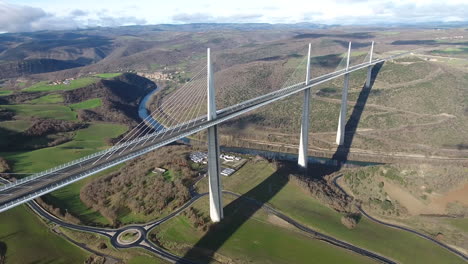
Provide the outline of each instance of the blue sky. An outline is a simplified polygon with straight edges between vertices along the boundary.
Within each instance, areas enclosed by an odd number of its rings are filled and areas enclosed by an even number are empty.
[[[427,0],[374,0],[370,1],[362,0],[322,0],[318,1],[312,0],[238,0],[232,1],[194,0],[140,0],[136,1],[86,0],[71,1],[45,0],[0,0],[0,32],[30,31],[48,29],[63,29],[99,26],[115,26],[141,24],[216,22],[226,22],[243,23],[247,22],[288,23],[308,22],[326,24],[357,24],[400,23],[412,23],[438,21],[468,21],[468,0],[447,0],[443,1]]]

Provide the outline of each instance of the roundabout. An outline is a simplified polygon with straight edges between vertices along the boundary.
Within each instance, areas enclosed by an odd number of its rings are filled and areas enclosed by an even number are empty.
[[[146,230],[141,227],[137,226],[130,226],[120,230],[113,235],[111,239],[112,244],[117,247],[124,248],[135,246],[139,244],[145,238],[146,234]]]

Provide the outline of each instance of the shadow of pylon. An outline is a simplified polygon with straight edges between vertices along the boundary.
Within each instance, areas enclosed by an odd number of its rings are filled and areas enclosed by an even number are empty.
[[[266,203],[280,191],[287,183],[289,179],[284,176],[296,170],[296,166],[288,164],[286,165],[281,165],[276,172],[275,172],[259,184],[240,197],[235,199],[224,207],[224,219],[220,222],[212,225],[207,232],[191,249],[187,251],[183,258],[194,261],[199,261],[196,263],[207,263],[213,259],[215,253],[233,234],[261,208],[264,203]],[[255,198],[256,202],[251,202],[245,197]]]

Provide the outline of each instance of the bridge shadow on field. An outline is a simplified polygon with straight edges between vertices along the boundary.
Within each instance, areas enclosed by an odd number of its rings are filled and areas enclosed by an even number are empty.
[[[279,193],[288,182],[288,175],[293,174],[302,174],[295,163],[285,162],[280,164],[278,169],[270,176],[241,196],[236,198],[224,207],[224,219],[219,223],[212,225],[205,235],[190,249],[186,253],[182,258],[200,263],[207,263],[212,260],[215,254],[231,237],[236,231],[277,194]],[[321,179],[325,176],[340,170],[343,163],[347,160],[350,148],[366,103],[372,87],[377,76],[383,64],[378,64],[373,67],[371,78],[371,84],[369,88],[363,87],[360,93],[356,104],[349,120],[346,125],[346,136],[344,145],[339,147],[333,157],[340,161],[338,166],[328,166],[313,164],[309,164],[309,169],[306,173],[307,177]],[[228,197],[223,194],[223,198]]]
[[[288,180],[286,177],[280,177],[286,175],[290,170],[296,168],[291,166],[283,166],[259,184],[244,194],[240,197],[235,199],[224,207],[224,219],[219,223],[212,225],[206,234],[185,254],[184,259],[194,260],[203,263],[209,262],[220,247],[246,222],[261,208],[263,204],[268,202],[274,196],[285,186]],[[248,201],[249,197],[254,198],[256,202]],[[227,197],[225,194],[223,198]]]
[[[339,161],[339,165],[347,161],[350,151],[351,146],[357,131],[358,126],[366,105],[369,96],[372,88],[377,77],[384,63],[379,63],[374,66],[371,73],[371,81],[369,87],[364,84],[359,95],[350,117],[345,126],[345,137],[343,145],[338,146],[336,151],[332,158]]]

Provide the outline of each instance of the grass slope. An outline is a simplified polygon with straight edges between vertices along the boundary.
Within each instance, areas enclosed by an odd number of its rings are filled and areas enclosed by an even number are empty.
[[[102,78],[113,78],[121,75],[123,73],[102,73],[100,74],[95,74],[95,76]]]
[[[229,177],[223,177],[223,188],[240,193],[245,193],[266,180],[269,184],[262,184],[262,188],[256,188],[252,197],[262,201],[271,191],[279,190],[269,201],[273,206],[294,219],[312,228],[337,238],[378,253],[402,263],[464,263],[460,258],[431,242],[409,233],[385,227],[363,218],[355,228],[351,230],[346,228],[341,222],[341,214],[327,207],[311,197],[296,185],[292,183],[283,184],[284,180],[282,175],[275,174],[276,170],[273,165],[266,162],[249,162],[237,172]],[[205,179],[199,186],[202,190],[206,189]]]
[[[464,232],[468,232],[468,218],[455,218],[453,219],[447,219],[447,223],[448,222],[452,225],[456,227]]]
[[[58,105],[30,105],[22,104],[20,105],[0,105],[0,108],[4,108],[11,111],[15,112],[16,115],[20,117],[34,117],[50,119],[71,120],[76,120],[76,113],[72,111],[69,107]]]
[[[84,156],[95,152],[106,146],[105,139],[115,137],[126,131],[126,127],[122,125],[109,124],[103,123],[99,123],[97,124],[92,124],[87,128],[77,131],[75,136],[72,141],[57,146],[26,152],[6,152],[0,153],[0,156],[4,157],[12,162],[14,171],[26,173],[38,172],[55,166]]]
[[[0,122],[0,128],[4,128],[4,129],[16,132],[20,132],[24,131],[29,128],[32,124],[31,121],[23,120],[12,120],[10,121],[4,121]]]
[[[374,263],[369,259],[349,252],[311,238],[287,228],[283,228],[268,222],[268,216],[263,212],[257,212],[255,215],[245,222],[224,242],[223,233],[227,232],[230,233],[233,226],[239,225],[242,218],[243,208],[236,208],[230,211],[225,211],[225,220],[216,226],[216,231],[210,231],[212,235],[210,242],[197,244],[197,248],[212,250],[214,245],[223,244],[216,252],[216,259],[226,257],[237,263],[311,263],[312,258],[314,263]],[[192,226],[192,225],[184,214],[179,216],[154,230],[158,237],[166,242],[187,245],[194,245],[204,234]],[[200,204],[206,204],[209,202],[205,196],[195,207],[200,207]],[[200,256],[199,260],[206,264],[209,260]],[[184,250],[178,252],[178,254],[185,254]],[[216,234],[220,234],[219,238]]]
[[[34,104],[50,104],[59,103],[63,102],[64,99],[63,99],[62,95],[58,94],[49,94],[29,101],[29,103]]]
[[[139,255],[141,256],[136,256],[132,258],[128,261],[128,264],[155,264],[168,263],[163,261],[156,257],[147,256]]]
[[[69,105],[73,110],[84,109],[90,109],[98,107],[102,105],[102,100],[99,98],[95,98]]]
[[[74,246],[64,239],[54,234],[28,209],[24,206],[20,206],[9,210],[0,214],[2,221],[0,228],[0,242],[6,244],[6,263],[34,263],[36,264],[83,263],[86,258],[88,253]]]
[[[80,221],[86,224],[94,224],[107,225],[111,223],[98,212],[88,207],[81,201],[80,196],[80,192],[81,188],[94,179],[110,173],[116,171],[124,165],[122,164],[106,170],[64,187],[47,195],[46,198],[47,202],[59,208],[66,209],[70,213],[80,219]]]
[[[2,224],[0,228],[0,241],[7,244],[7,263],[83,263],[87,253],[66,242],[46,229],[34,215],[23,207],[18,207],[1,214]],[[117,136],[125,132],[126,126],[101,123],[93,124],[87,128],[78,131],[73,141],[54,147],[27,152],[9,153],[1,153],[0,155],[14,162],[14,172],[37,172],[96,151],[105,146],[105,139]],[[99,214],[85,207],[79,199],[79,189],[91,179],[88,178],[61,189],[51,194],[55,201],[73,213],[80,214],[87,220],[105,224],[106,220]]]
[[[12,94],[13,91],[9,90],[0,90],[0,96],[4,96]]]

